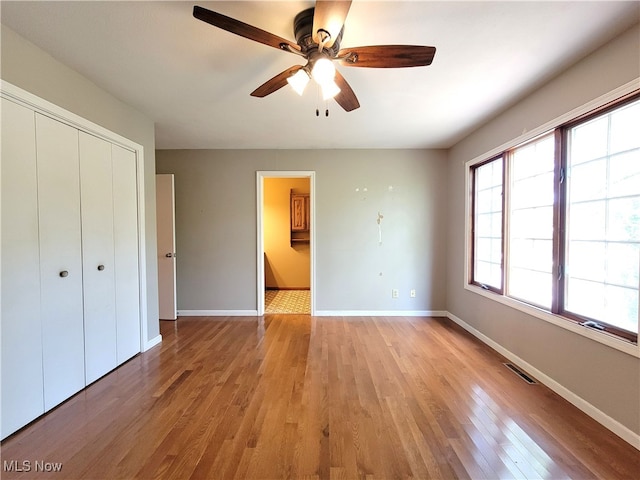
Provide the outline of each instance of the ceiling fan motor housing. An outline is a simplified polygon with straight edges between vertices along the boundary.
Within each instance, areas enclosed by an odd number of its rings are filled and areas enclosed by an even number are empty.
[[[301,47],[303,53],[307,54],[309,52],[318,49],[318,44],[313,41],[313,28],[314,8],[309,8],[297,14],[293,22],[294,32],[297,44]],[[344,25],[331,48],[325,46],[323,50],[327,52],[331,58],[335,57],[340,49],[340,43],[343,35]]]

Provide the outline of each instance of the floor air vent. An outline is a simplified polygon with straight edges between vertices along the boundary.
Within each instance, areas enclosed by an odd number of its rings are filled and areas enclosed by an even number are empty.
[[[536,384],[537,382],[531,377],[514,365],[510,363],[504,363],[504,365],[521,378],[526,382],[529,384]]]

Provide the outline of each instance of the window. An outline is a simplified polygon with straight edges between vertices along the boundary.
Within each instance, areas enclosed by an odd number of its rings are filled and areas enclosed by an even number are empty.
[[[508,268],[508,295],[550,310],[552,301],[553,236],[554,200],[554,135],[550,134],[516,149],[509,153],[510,167],[509,233],[508,240],[509,249]]]
[[[503,165],[502,156],[475,167],[473,176],[474,182],[474,202],[475,210],[473,223],[474,227],[474,256],[473,281],[484,288],[502,291],[502,215]]]
[[[471,206],[472,229],[470,283],[549,312],[637,343],[638,329],[640,270],[640,134],[640,94],[550,131],[487,160],[470,166],[472,185]]]
[[[567,184],[565,257],[564,310],[630,332],[638,332],[638,298],[640,251],[640,133],[640,101],[636,101],[567,129]]]

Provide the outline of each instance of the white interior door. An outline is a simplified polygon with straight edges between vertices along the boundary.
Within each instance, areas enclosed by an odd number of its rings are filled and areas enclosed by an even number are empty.
[[[2,296],[0,320],[1,340],[1,402],[1,439],[12,433],[44,412],[42,365],[42,337],[40,311],[40,275],[39,256],[35,124],[34,112],[7,100],[1,99],[1,160],[2,233],[1,246],[1,274]]]
[[[86,384],[91,383],[116,367],[115,275],[114,244],[114,232],[112,184],[111,143],[84,132],[80,132],[79,143],[81,191],[82,244],[84,290],[84,321]]]
[[[41,304],[47,307],[42,309],[42,336],[44,392],[45,410],[49,410],[85,386],[82,280],[79,165],[78,142],[78,130],[40,114],[36,114],[37,167],[38,171],[39,231],[40,257]]]
[[[156,181],[157,240],[158,244],[158,278],[159,300],[159,314],[161,320],[176,320],[177,316],[176,285],[176,260],[175,237],[175,215],[174,174],[156,174]]]

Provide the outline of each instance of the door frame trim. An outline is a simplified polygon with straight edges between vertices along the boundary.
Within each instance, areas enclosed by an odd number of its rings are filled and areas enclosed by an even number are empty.
[[[316,311],[315,268],[316,225],[315,221],[316,217],[315,208],[315,171],[256,171],[257,227],[257,291],[256,295],[257,303],[257,312],[258,316],[264,315],[265,307],[265,282],[264,277],[265,273],[264,254],[264,224],[263,220],[264,214],[264,178],[309,178],[310,190],[309,196],[310,202],[310,214],[311,218],[310,227],[310,312],[313,317]]]

